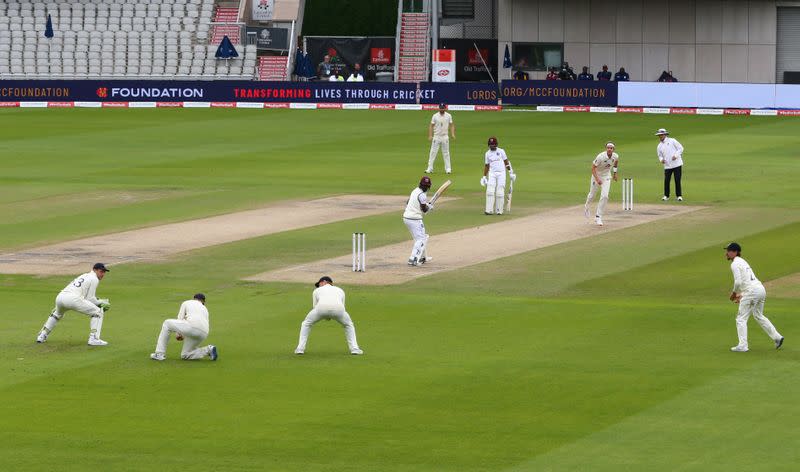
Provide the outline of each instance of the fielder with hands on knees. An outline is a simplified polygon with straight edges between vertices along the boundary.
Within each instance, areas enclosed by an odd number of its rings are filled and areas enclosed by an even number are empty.
[[[738,344],[730,349],[735,352],[747,352],[749,348],[748,344],[747,323],[751,314],[764,331],[773,341],[776,349],[780,349],[785,339],[776,329],[769,319],[763,315],[766,293],[764,286],[755,275],[751,267],[741,256],[741,247],[737,242],[732,242],[725,247],[727,261],[731,261],[731,268],[734,279],[734,286],[728,299],[739,305],[736,321],[738,340]]]
[[[605,151],[598,154],[592,163],[591,174],[590,189],[585,202],[584,212],[585,218],[590,218],[590,204],[593,200],[597,192],[598,188],[601,189],[601,196],[595,212],[595,224],[599,226],[603,225],[602,218],[608,199],[613,171],[613,181],[617,180],[619,161],[619,157],[615,151],[615,144],[612,142],[607,142]]]
[[[674,138],[668,137],[669,133],[666,129],[662,128],[655,133],[659,138],[660,142],[657,146],[657,154],[659,161],[664,166],[664,192],[662,200],[667,201],[670,196],[670,185],[671,177],[674,176],[675,184],[675,190],[678,201],[683,201],[682,194],[681,180],[682,176],[682,156],[684,149],[682,145]]]
[[[403,221],[410,232],[414,242],[408,262],[408,266],[417,266],[429,262],[431,258],[427,256],[427,243],[430,235],[426,234],[423,218],[425,214],[433,210],[433,205],[428,200],[426,192],[431,188],[432,184],[431,179],[427,176],[423,176],[420,181],[418,187],[413,190],[409,197],[406,208],[403,214]]]
[[[79,275],[62,290],[55,299],[55,306],[38,335],[36,341],[38,343],[45,343],[58,322],[68,310],[72,310],[90,316],[90,332],[87,344],[91,346],[104,346],[109,344],[100,338],[103,323],[104,313],[109,310],[111,306],[108,299],[96,299],[96,290],[100,282],[110,270],[102,263],[97,262],[93,266],[92,271]]]
[[[323,276],[315,284],[315,289],[312,294],[312,309],[302,323],[297,347],[293,353],[300,355],[304,355],[309,335],[313,325],[322,320],[336,320],[344,329],[347,344],[352,355],[362,355],[363,352],[358,345],[354,325],[345,308],[345,292],[340,288],[333,285],[333,280],[327,276]]]
[[[498,147],[498,142],[496,137],[489,137],[488,142],[489,149],[485,154],[485,163],[483,175],[480,182],[482,187],[486,187],[486,195],[485,214],[490,215],[495,214],[502,215],[504,208],[504,198],[506,182],[506,169],[512,182],[516,181],[516,176],[508,158],[504,150]]]
[[[455,126],[451,115],[446,110],[446,104],[440,103],[438,112],[434,114],[429,125],[429,129],[428,138],[431,144],[428,164],[425,173],[432,173],[435,160],[438,154],[438,150],[441,146],[445,170],[448,175],[452,172],[450,156],[448,131],[454,140],[456,139],[455,132]]]
[[[176,341],[184,341],[180,357],[184,360],[195,360],[208,357],[213,361],[217,361],[218,355],[216,346],[212,345],[198,347],[209,335],[209,313],[205,305],[206,301],[205,295],[201,293],[196,293],[191,300],[184,301],[181,305],[176,319],[168,319],[163,322],[161,331],[158,338],[155,352],[150,355],[151,359],[158,361],[165,361],[167,345],[171,332],[176,332]]]

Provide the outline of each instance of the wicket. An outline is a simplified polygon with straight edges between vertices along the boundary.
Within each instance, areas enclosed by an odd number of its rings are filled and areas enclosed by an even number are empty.
[[[366,233],[355,232],[352,236],[352,245],[353,249],[352,256],[352,272],[366,272]]]
[[[633,178],[624,178],[622,182],[622,209],[625,211],[632,211],[633,209],[634,185]]]

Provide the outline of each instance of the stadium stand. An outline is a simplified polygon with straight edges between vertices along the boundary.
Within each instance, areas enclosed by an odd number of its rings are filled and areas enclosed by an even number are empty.
[[[40,1],[11,0],[0,2],[0,79],[223,79],[252,79],[256,75],[256,46],[241,46],[238,25],[216,25],[210,35],[212,19],[224,22],[236,22],[239,8],[215,8],[214,0],[102,0]],[[232,60],[219,60],[214,57],[220,33],[229,35],[241,56]],[[54,32],[53,38],[45,38],[44,33],[48,12],[51,16]]]
[[[427,66],[429,58],[430,30],[429,17],[427,13],[402,13],[399,44],[398,82],[414,82],[427,80],[428,72]]]

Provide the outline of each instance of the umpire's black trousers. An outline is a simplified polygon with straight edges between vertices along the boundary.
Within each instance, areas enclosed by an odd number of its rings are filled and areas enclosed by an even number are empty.
[[[670,184],[671,178],[674,174],[676,196],[681,197],[682,195],[681,179],[682,173],[682,166],[677,167],[664,170],[664,196],[669,197],[670,195]]]

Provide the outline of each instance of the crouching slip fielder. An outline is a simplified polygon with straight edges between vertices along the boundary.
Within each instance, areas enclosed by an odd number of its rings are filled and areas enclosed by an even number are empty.
[[[425,192],[430,189],[432,183],[429,177],[425,176],[420,179],[419,186],[412,191],[408,200],[406,208],[403,215],[403,221],[409,230],[414,241],[410,257],[408,261],[408,265],[415,266],[423,264],[430,259],[427,256],[427,242],[429,238],[425,231],[423,220],[424,215],[428,212],[433,210],[433,205],[429,203]]]
[[[504,150],[498,147],[498,142],[496,137],[489,137],[488,142],[489,149],[485,154],[485,163],[483,175],[481,179],[481,185],[486,187],[486,197],[485,214],[490,215],[495,214],[502,215],[504,208],[504,198],[506,182],[506,169],[513,183],[517,179]]]
[[[777,331],[768,318],[763,315],[766,293],[764,286],[757,278],[749,265],[741,256],[741,246],[734,242],[725,247],[727,260],[732,261],[731,266],[734,278],[734,286],[729,298],[734,302],[740,304],[736,320],[738,339],[738,344],[730,349],[735,352],[745,352],[749,350],[748,344],[747,323],[751,314],[766,333],[774,342],[776,350],[782,346],[784,339]]]
[[[161,361],[165,360],[167,345],[171,332],[176,332],[176,340],[184,342],[181,354],[181,358],[185,360],[194,360],[208,357],[214,362],[218,357],[217,348],[213,345],[201,347],[196,347],[207,338],[209,333],[209,312],[205,306],[206,298],[204,294],[199,293],[194,295],[192,300],[188,300],[182,303],[178,314],[177,319],[169,319],[164,321],[159,335],[155,352],[150,355],[151,359]]]
[[[55,300],[55,307],[37,337],[37,343],[44,343],[58,322],[68,310],[72,310],[90,316],[90,333],[87,344],[93,346],[104,346],[108,344],[100,338],[103,322],[104,312],[111,308],[108,299],[96,299],[96,290],[105,273],[111,271],[102,263],[96,263],[91,271],[78,276],[59,293]]]
[[[345,292],[340,288],[334,286],[331,278],[323,275],[315,285],[315,289],[312,294],[312,309],[302,323],[300,333],[298,345],[294,353],[300,355],[304,354],[310,332],[314,324],[322,320],[335,320],[344,328],[346,340],[351,354],[356,355],[364,354],[357,342],[355,329],[351,319],[345,308]]]
[[[602,218],[607,202],[613,173],[613,180],[616,181],[617,177],[619,162],[619,156],[614,152],[615,146],[613,142],[606,143],[606,151],[598,154],[592,163],[590,189],[586,199],[584,213],[587,218],[591,216],[590,209],[590,204],[594,198],[599,187],[601,192],[600,199],[595,212],[595,223],[600,226],[603,226]]]

